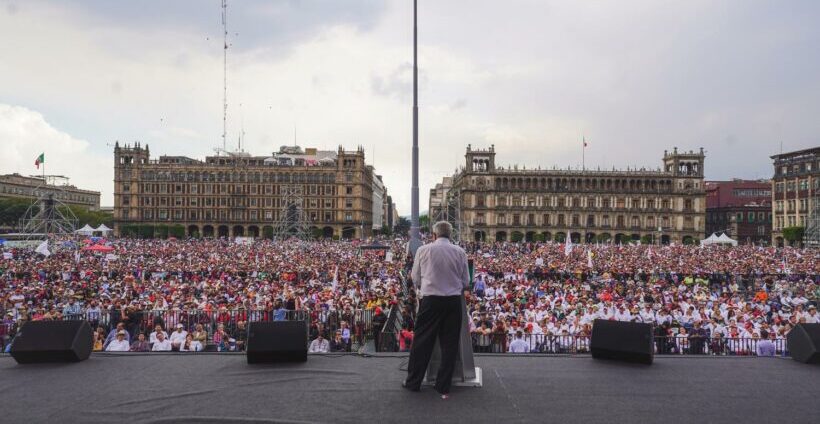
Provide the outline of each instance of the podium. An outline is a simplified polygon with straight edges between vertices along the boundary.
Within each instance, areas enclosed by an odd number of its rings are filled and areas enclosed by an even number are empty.
[[[469,328],[470,327],[465,298],[461,296],[461,306],[462,324],[460,333],[459,352],[456,361],[452,384],[453,386],[482,387],[482,372],[481,368],[475,366],[471,338]],[[427,385],[434,385],[435,381],[441,362],[441,350],[438,340],[436,340],[432,355],[426,372],[426,376],[422,384]]]

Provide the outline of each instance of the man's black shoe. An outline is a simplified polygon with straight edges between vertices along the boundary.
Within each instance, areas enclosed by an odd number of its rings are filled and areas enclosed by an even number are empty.
[[[402,387],[407,390],[414,392],[419,392],[421,388],[417,387],[413,387],[408,385],[406,381],[403,381],[402,383]]]

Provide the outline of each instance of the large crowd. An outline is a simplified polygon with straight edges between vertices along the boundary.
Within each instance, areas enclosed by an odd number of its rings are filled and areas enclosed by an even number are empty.
[[[55,242],[49,257],[28,249],[5,248],[0,263],[0,339],[6,345],[26,320],[87,319],[95,329],[95,350],[242,351],[249,321],[303,319],[310,321],[311,352],[349,351],[375,337],[377,345],[390,308],[402,314],[403,329],[396,333],[396,348],[406,350],[412,342],[415,295],[401,279],[408,264],[404,240],[381,240],[385,248],[366,250],[359,241],[259,241],[238,243],[227,240],[148,240],[116,239],[85,241],[112,247],[112,252],[94,252]],[[820,293],[820,262],[816,251],[796,248],[732,247],[711,246],[569,245],[554,243],[463,243],[473,264],[474,284],[467,303],[476,351],[506,352],[574,352],[586,350],[593,321],[598,318],[652,323],[655,327],[658,353],[758,354],[758,340],[771,339],[782,353],[784,337],[795,324],[820,322],[816,308]]]

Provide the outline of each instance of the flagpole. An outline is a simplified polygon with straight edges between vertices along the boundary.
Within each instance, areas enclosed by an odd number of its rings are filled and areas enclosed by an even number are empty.
[[[586,145],[585,141],[585,137],[586,136],[582,137],[582,170],[585,170],[585,149]]]

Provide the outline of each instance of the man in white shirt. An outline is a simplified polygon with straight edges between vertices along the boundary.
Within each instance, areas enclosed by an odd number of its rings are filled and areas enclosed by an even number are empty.
[[[110,342],[106,348],[106,352],[127,352],[131,349],[129,343],[125,338],[126,334],[125,331],[118,331],[116,335],[116,339]]]
[[[523,340],[523,335],[522,331],[518,330],[515,334],[515,338],[510,344],[509,348],[509,352],[514,353],[528,353],[530,344]]]
[[[171,351],[172,349],[171,344],[169,340],[165,338],[165,332],[157,332],[156,335],[156,340],[153,344],[152,351]]]
[[[176,327],[176,331],[172,332],[169,339],[173,350],[179,350],[179,347],[183,344],[188,333],[183,328],[183,324],[179,323]]]
[[[320,333],[315,340],[313,340],[310,345],[309,350],[310,353],[329,353],[329,344],[328,340],[324,339]]]

